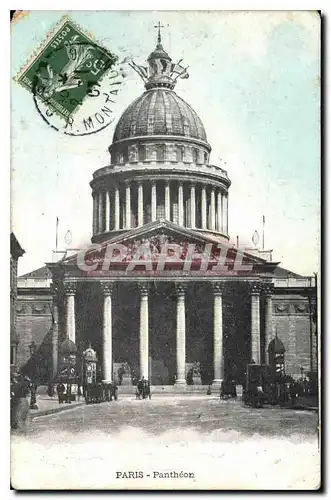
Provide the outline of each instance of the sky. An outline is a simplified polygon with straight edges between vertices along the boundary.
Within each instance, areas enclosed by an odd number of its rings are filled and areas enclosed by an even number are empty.
[[[191,78],[177,81],[176,92],[195,109],[204,124],[208,140],[212,147],[211,162],[226,169],[232,182],[229,193],[229,235],[234,243],[238,235],[240,246],[252,247],[252,235],[256,229],[261,235],[262,216],[265,215],[265,249],[273,249],[273,260],[298,274],[309,275],[319,270],[320,244],[320,18],[314,12],[241,12],[202,11],[154,12],[131,11],[94,12],[70,11],[69,17],[121,59],[132,56],[137,64],[143,64],[155,46],[156,36],[155,24],[159,21],[163,24],[162,44],[174,61],[183,59]],[[69,229],[72,234],[71,248],[86,246],[90,241],[92,229],[92,198],[89,184],[94,171],[109,163],[108,147],[117,121],[126,107],[144,91],[143,83],[134,71],[128,68],[121,89],[113,106],[115,121],[102,132],[83,137],[69,137],[49,127],[38,114],[31,94],[12,79],[11,88],[11,227],[26,253],[19,261],[19,274],[29,272],[52,260],[55,247],[56,217],[59,217],[59,248],[66,248],[64,237]],[[11,69],[13,78],[40,45],[65,11],[33,11],[11,26]]]

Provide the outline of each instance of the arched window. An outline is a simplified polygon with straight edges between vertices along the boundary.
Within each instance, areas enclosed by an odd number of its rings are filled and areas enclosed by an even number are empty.
[[[204,152],[204,163],[207,164],[208,162],[208,153],[206,152]]]
[[[138,161],[142,162],[145,161],[146,156],[146,152],[145,145],[139,145],[138,150]]]

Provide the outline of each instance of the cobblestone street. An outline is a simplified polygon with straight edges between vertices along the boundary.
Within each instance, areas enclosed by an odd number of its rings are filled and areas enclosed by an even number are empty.
[[[316,487],[319,467],[317,428],[317,413],[275,408],[253,409],[243,406],[242,401],[232,402],[220,401],[218,397],[195,396],[156,396],[149,400],[137,401],[131,396],[125,396],[114,402],[74,407],[63,412],[34,418],[25,434],[12,434],[12,476],[13,486],[19,488],[47,487],[52,488],[128,488],[137,489],[146,487],[174,489],[179,488],[294,488]],[[165,472],[174,471],[193,474],[192,478],[165,479],[153,476],[154,472]],[[124,471],[141,472],[143,477],[132,479],[120,476]]]

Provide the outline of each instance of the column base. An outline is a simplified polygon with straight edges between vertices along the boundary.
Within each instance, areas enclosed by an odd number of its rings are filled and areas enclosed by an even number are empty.
[[[102,383],[105,384],[112,384],[113,383],[112,380],[102,380]]]
[[[216,388],[220,388],[222,383],[222,379],[214,379],[212,382],[212,384],[213,388],[218,387]]]
[[[185,385],[186,387],[186,380],[184,379],[180,380],[182,379],[178,379],[177,381],[176,379],[174,386],[181,386]]]

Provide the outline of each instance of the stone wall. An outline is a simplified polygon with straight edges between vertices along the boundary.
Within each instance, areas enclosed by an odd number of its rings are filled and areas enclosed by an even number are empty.
[[[299,294],[293,294],[289,295],[275,295],[273,298],[273,337],[276,333],[283,343],[286,350],[285,357],[285,363],[286,373],[295,377],[301,377],[300,368],[303,367],[305,372],[310,370],[310,355],[311,351],[310,340],[311,336],[310,331],[310,326],[312,323],[312,330],[314,335],[314,324],[310,319],[309,302],[307,296]],[[313,367],[313,369],[316,365],[316,359]]]
[[[33,340],[39,349],[43,353],[48,353],[50,346],[44,344],[50,342],[46,337],[52,325],[52,316],[51,312],[52,302],[52,297],[45,289],[43,295],[37,292],[23,295],[19,293],[16,305],[16,330],[19,341],[17,351],[17,363],[19,367],[24,366],[30,357],[29,346]]]

